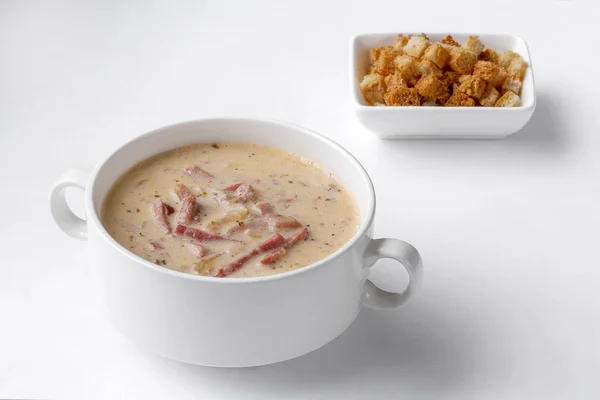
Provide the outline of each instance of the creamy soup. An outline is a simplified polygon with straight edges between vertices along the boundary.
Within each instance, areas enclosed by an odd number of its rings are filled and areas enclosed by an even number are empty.
[[[191,145],[163,153],[141,162],[128,171],[115,183],[104,202],[101,218],[107,231],[124,247],[141,257],[163,267],[187,273],[218,277],[255,277],[290,271],[313,263],[333,253],[345,244],[358,231],[359,213],[352,194],[333,175],[326,173],[311,161],[278,149],[242,143],[220,143]]]

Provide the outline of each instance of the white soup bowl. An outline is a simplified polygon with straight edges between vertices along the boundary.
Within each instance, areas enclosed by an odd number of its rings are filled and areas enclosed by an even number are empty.
[[[89,174],[81,171],[67,171],[55,185],[51,195],[51,210],[58,226],[69,235],[88,242],[90,263],[104,299],[109,320],[116,329],[146,351],[175,360],[202,365],[223,367],[254,366],[287,360],[315,350],[337,337],[353,322],[362,306],[381,308],[394,308],[405,302],[419,285],[422,272],[421,258],[414,246],[396,239],[372,239],[375,208],[374,188],[367,173],[354,157],[338,145],[322,136],[305,129],[280,122],[237,119],[207,119],[182,123],[162,128],[140,136],[119,148]],[[186,274],[158,266],[130,252],[114,240],[101,223],[99,213],[109,189],[122,174],[137,163],[149,157],[174,148],[196,143],[211,143],[224,141],[245,142],[280,148],[309,158],[340,178],[354,195],[360,210],[360,227],[350,241],[333,254],[313,264],[297,270],[270,276],[251,278],[218,278]],[[391,258],[400,262],[408,272],[410,279],[407,289],[401,293],[388,293],[376,287],[368,280],[370,267],[380,258]],[[65,200],[64,192],[69,186],[85,190],[86,220],[80,219],[70,210]]]

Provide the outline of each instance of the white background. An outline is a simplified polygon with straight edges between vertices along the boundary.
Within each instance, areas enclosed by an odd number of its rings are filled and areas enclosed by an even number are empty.
[[[0,398],[135,398],[354,399],[426,398],[437,399],[591,399],[600,397],[600,143],[597,18],[600,13],[597,1],[496,1],[482,4],[454,1],[256,2],[39,2],[0,0],[0,211]],[[148,130],[179,121],[208,116],[246,116],[276,118],[303,125],[331,137],[357,156],[372,176],[378,196],[376,235],[406,239],[421,251],[426,265],[423,291],[411,304],[392,312],[365,310],[341,337],[316,352],[285,363],[258,368],[222,370],[186,365],[143,354],[106,324],[88,279],[86,244],[67,237],[52,222],[47,201],[53,181],[68,167],[90,168],[115,147]],[[373,31],[452,31],[506,33],[524,36],[530,46],[539,105],[531,121],[520,133],[503,141],[381,141],[361,127],[352,112],[348,84],[348,42],[352,34]],[[81,210],[81,193],[70,194],[76,209]],[[379,272],[395,267],[386,263]]]

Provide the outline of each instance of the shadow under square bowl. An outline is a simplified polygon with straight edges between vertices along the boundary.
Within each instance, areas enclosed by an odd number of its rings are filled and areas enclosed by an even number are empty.
[[[447,34],[451,34],[460,44],[464,43],[470,35],[477,35],[483,44],[499,53],[509,49],[517,53],[529,64],[523,83],[520,107],[467,107],[393,106],[370,106],[366,101],[359,87],[360,82],[369,68],[369,49],[393,44],[398,33],[417,34],[421,32],[398,32],[396,33],[379,33],[363,34],[353,37],[351,42],[350,79],[353,105],[359,121],[368,129],[381,138],[388,139],[502,139],[522,129],[530,119],[535,109],[536,101],[532,64],[527,44],[523,38],[517,36],[473,33],[431,33],[425,32],[432,42],[442,40]]]

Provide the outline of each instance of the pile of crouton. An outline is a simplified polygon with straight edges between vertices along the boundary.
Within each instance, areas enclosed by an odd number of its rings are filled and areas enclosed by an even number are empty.
[[[517,107],[521,105],[519,96],[528,65],[519,54],[509,51],[499,54],[492,49],[485,47],[477,36],[471,36],[462,46],[449,35],[441,41],[432,43],[425,34],[407,36],[400,34],[393,45],[375,48],[369,50],[370,66],[369,70],[360,83],[360,88],[367,102],[375,106],[454,106]]]

